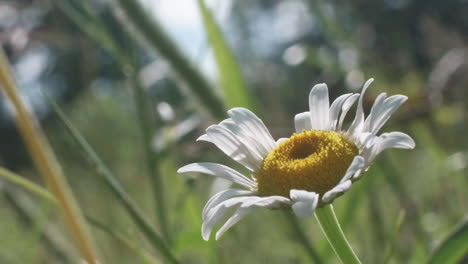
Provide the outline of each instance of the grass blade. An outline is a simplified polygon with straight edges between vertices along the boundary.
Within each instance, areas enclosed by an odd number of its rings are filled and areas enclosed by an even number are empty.
[[[42,187],[37,184],[33,183],[32,181],[28,180],[23,177],[12,172],[2,167],[0,167],[0,176],[11,182],[44,199],[50,202],[56,203],[57,201],[53,195],[48,191]]]
[[[46,201],[57,205],[57,201],[51,193],[42,187],[27,179],[4,168],[0,167],[0,176],[32,193],[45,200]],[[159,263],[153,256],[136,246],[128,239],[124,236],[117,233],[98,221],[86,215],[87,222],[121,242],[138,255],[142,262],[143,263],[150,263],[152,264]],[[16,200],[9,195],[7,198],[22,216],[28,221],[29,225],[33,222],[32,217],[29,212],[26,212],[24,208],[19,205]],[[53,246],[53,242],[44,234],[47,246]],[[53,248],[57,253],[61,253],[60,257],[64,259],[65,255],[58,251],[58,249]]]
[[[153,120],[151,113],[152,108],[148,97],[145,90],[140,81],[137,74],[133,74],[132,79],[134,87],[134,99],[136,107],[139,125],[142,138],[142,146],[144,150],[144,157],[147,169],[147,175],[152,186],[153,192],[155,199],[157,217],[162,234],[166,242],[170,243],[169,228],[167,218],[164,190],[164,184],[159,169],[158,158],[152,147],[152,138],[154,133],[153,126]]]
[[[127,211],[137,226],[156,249],[167,259],[168,263],[176,264],[178,262],[172,252],[142,213],[138,207],[117,179],[107,167],[82,135],[72,124],[54,101],[44,93],[43,94],[62,123],[96,169],[97,173],[103,178],[106,184],[121,203]]]
[[[405,218],[405,212],[402,208],[399,213],[395,222],[395,227],[394,225],[393,231],[389,240],[390,241],[388,244],[384,254],[384,264],[389,263],[395,249],[397,242],[397,238],[401,228],[403,222]]]
[[[88,263],[93,264],[97,263],[96,252],[92,239],[86,225],[85,225],[81,211],[66,180],[63,175],[61,168],[52,150],[41,130],[30,112],[28,112],[17,91],[16,84],[8,62],[2,49],[0,49],[0,80],[6,95],[15,107],[16,113],[15,118],[18,129],[37,169],[58,201],[58,205],[61,211],[68,228],[82,256]]]
[[[229,108],[236,107],[244,107],[252,109],[252,105],[248,91],[238,63],[232,51],[229,47],[228,44],[224,38],[220,28],[217,24],[213,16],[203,0],[198,0],[199,9],[200,9],[206,33],[210,44],[213,50],[218,69],[221,85],[224,92],[226,102]]]
[[[143,250],[140,246],[134,245],[130,239],[129,239],[124,235],[118,233],[111,229],[106,225],[93,218],[89,217],[87,217],[87,221],[93,226],[98,229],[107,234],[116,240],[119,241],[137,255],[141,262],[138,263],[155,264],[159,263],[154,257],[147,252]]]
[[[177,46],[177,45],[146,11],[139,1],[117,0],[120,13],[120,20],[125,27],[131,34],[135,34],[142,39],[149,45],[158,51],[161,55],[165,57],[179,77],[185,80],[193,92],[215,118],[220,119],[225,118],[225,106],[223,100],[216,94],[214,89],[202,74],[198,71],[197,66],[190,62]]]
[[[468,214],[465,217],[455,230],[438,246],[431,256],[427,263],[430,264],[436,264],[443,263],[447,264],[458,263],[463,259],[461,258],[468,256]]]
[[[324,263],[324,262],[318,253],[313,244],[307,236],[299,222],[296,215],[294,214],[290,211],[285,211],[284,215],[285,214],[294,234],[293,234],[295,238],[303,247],[311,261],[316,264]]]

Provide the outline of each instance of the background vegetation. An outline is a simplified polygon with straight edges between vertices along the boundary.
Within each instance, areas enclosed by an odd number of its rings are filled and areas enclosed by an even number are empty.
[[[392,150],[380,156],[364,177],[349,192],[333,204],[351,245],[364,263],[463,263],[467,262],[468,160],[468,16],[468,2],[460,0],[439,1],[435,0],[335,1],[309,0],[271,1],[209,1],[206,6],[203,1],[47,0],[1,0],[0,5],[0,41],[13,66],[22,94],[41,123],[90,227],[102,263],[166,263],[167,258],[132,212],[135,207],[154,229],[156,234],[181,263],[317,263],[316,251],[322,263],[339,263],[314,218],[296,219],[277,211],[263,210],[246,218],[219,241],[204,242],[201,237],[201,211],[206,200],[227,183],[205,176],[176,175],[177,168],[190,162],[211,161],[237,166],[211,145],[194,141],[210,125],[226,117],[226,109],[235,106],[249,107],[261,117],[276,138],[289,136],[293,131],[293,116],[308,107],[307,94],[315,83],[326,82],[333,98],[345,92],[358,92],[367,78],[376,78],[367,95],[367,111],[378,93],[405,94],[410,98],[383,130],[401,130],[415,138],[417,148],[411,151]],[[63,223],[63,219],[54,204],[4,178],[0,178],[0,263],[76,263],[79,256]],[[11,105],[3,96],[0,101],[0,159],[2,166],[33,182],[44,185],[33,166],[14,124]],[[41,91],[56,101],[74,128],[98,155],[93,155],[83,142],[77,142]],[[116,179],[133,203],[128,204],[110,183]]]

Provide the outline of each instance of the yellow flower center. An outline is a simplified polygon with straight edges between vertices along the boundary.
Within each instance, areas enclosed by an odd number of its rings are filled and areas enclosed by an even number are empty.
[[[288,139],[279,145],[266,156],[260,169],[256,176],[257,182],[257,191],[262,196],[281,195],[279,196],[289,197],[289,190],[294,189],[312,191],[321,195],[337,185],[346,172],[354,157],[358,154],[358,150],[355,145],[346,140],[342,135],[333,131],[312,131],[304,131],[298,134],[294,134]]]

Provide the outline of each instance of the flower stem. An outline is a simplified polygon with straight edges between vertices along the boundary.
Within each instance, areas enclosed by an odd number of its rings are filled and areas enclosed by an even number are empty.
[[[342,230],[334,212],[332,205],[326,205],[325,207],[317,209],[315,213],[316,218],[320,225],[323,231],[326,236],[328,241],[342,262],[348,264],[359,264],[361,263],[349,244]]]

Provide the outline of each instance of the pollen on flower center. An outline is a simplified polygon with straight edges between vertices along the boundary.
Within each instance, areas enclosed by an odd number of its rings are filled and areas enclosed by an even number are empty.
[[[357,147],[348,141],[340,134],[333,131],[320,131],[313,130],[309,131],[304,131],[298,134],[294,134],[288,139],[282,143],[269,153],[264,160],[262,165],[256,176],[257,182],[257,191],[262,196],[281,195],[279,196],[289,197],[289,190],[294,189],[312,191],[322,195],[339,183],[354,158],[358,153]]]

